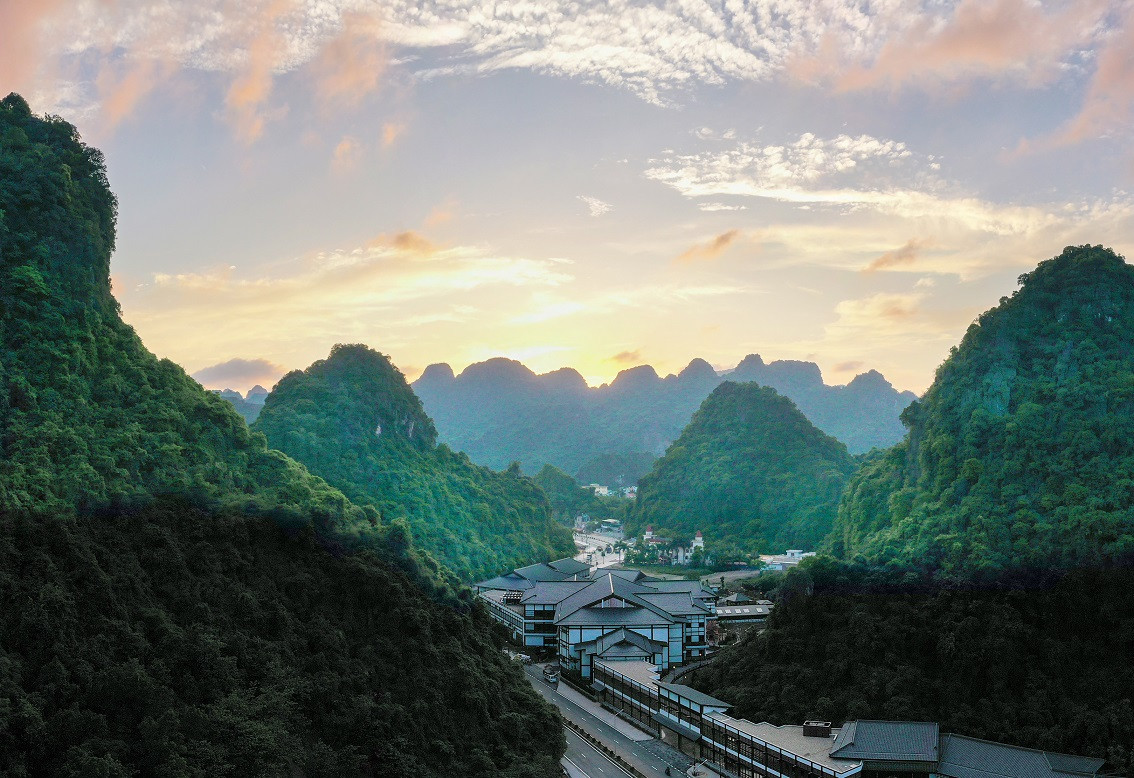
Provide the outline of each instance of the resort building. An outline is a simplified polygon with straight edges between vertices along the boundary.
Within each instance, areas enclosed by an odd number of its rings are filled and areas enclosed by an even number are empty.
[[[645,661],[612,662],[598,657],[594,661],[592,687],[604,702],[691,756],[708,761],[714,769],[734,778],[1093,778],[1104,765],[1103,759],[1065,755],[941,733],[936,722],[852,721],[834,729],[829,722],[808,722],[800,726],[756,723],[727,715],[729,704],[684,685],[661,682],[659,668]]]
[[[706,624],[714,614],[715,595],[696,581],[662,581],[634,570],[604,570],[591,574],[576,569],[574,560],[561,560],[543,565],[533,565],[474,585],[492,616],[509,627],[514,638],[526,646],[556,650],[562,669],[589,680],[595,660],[648,662],[653,667],[668,668],[704,657],[707,650]]]

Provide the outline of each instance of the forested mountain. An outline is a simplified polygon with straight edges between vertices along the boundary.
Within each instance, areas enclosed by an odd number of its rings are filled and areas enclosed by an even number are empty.
[[[928,576],[897,567],[884,570],[818,560],[786,575],[766,630],[724,650],[713,663],[693,676],[693,686],[734,704],[736,716],[790,725],[809,720],[897,719],[940,722],[941,730],[1033,748],[1107,758],[1109,775],[1134,775],[1134,605],[1132,569],[1080,570],[1064,576],[1011,574],[983,584],[955,581],[946,586]]]
[[[430,366],[412,386],[439,429],[441,439],[479,463],[499,469],[516,460],[531,474],[548,462],[588,483],[596,473],[608,478],[641,471],[641,463],[647,456],[660,456],[681,431],[702,401],[724,378],[738,382],[753,381],[770,386],[791,399],[823,431],[843,441],[854,454],[898,442],[904,431],[898,416],[916,396],[908,392],[899,392],[875,371],[862,374],[845,387],[824,385],[818,366],[803,362],[765,362],[757,355],[750,355],[722,379],[705,360],[695,359],[678,374],[662,378],[648,365],[623,370],[611,384],[589,389],[581,375],[569,367],[539,376],[514,360],[494,359],[468,366],[458,377],[444,364]]]
[[[1134,270],[1110,250],[1097,246],[1070,247],[1020,278],[1020,289],[976,320],[940,369],[925,398],[902,414],[910,432],[905,440],[890,450],[875,454],[851,483],[840,512],[834,544],[835,553],[881,561],[897,560],[943,571],[992,571],[1011,566],[1076,566],[1130,558],[1134,552],[1134,310]]]
[[[596,495],[594,490],[581,486],[576,479],[551,465],[545,465],[532,479],[546,495],[556,519],[562,523],[570,525],[579,515],[587,515],[593,522],[611,518],[622,520],[632,502],[621,496],[613,495],[602,497]]]
[[[551,519],[548,503],[540,490],[516,469],[495,472],[471,463],[468,456],[436,443],[436,429],[402,375],[382,354],[360,345],[338,345],[326,359],[283,377],[269,396],[253,430],[264,433],[270,445],[295,458],[359,504],[377,508],[383,522],[406,520],[417,546],[429,552],[468,582],[539,560],[574,555],[574,547],[569,530]]]
[[[561,721],[498,650],[489,618],[418,565],[403,524],[383,525],[375,509],[357,506],[251,431],[225,400],[205,391],[172,362],[156,359],[121,320],[108,281],[117,209],[100,152],[82,144],[74,128],[59,118],[36,118],[19,95],[0,100],[0,602],[0,774],[18,776],[243,775],[405,775],[554,776],[562,749]]]
[[[731,547],[747,552],[778,553],[787,548],[815,549],[832,527],[841,493],[856,464],[844,445],[821,432],[787,399],[774,390],[753,383],[723,383],[705,400],[686,428],[639,484],[638,496],[630,514],[628,530],[633,534],[650,524],[659,535],[687,540],[701,529],[714,549]]]
[[[255,421],[263,407],[268,392],[258,385],[250,390],[247,397],[243,396],[237,390],[227,389],[217,392],[218,396],[231,403],[236,410],[250,426]]]

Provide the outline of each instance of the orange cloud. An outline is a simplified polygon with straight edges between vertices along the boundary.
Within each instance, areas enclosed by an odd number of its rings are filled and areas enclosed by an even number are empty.
[[[337,173],[344,173],[354,168],[357,163],[361,150],[359,142],[354,138],[350,136],[344,136],[334,149],[332,160],[332,169]]]
[[[382,134],[382,141],[384,149],[390,147],[404,132],[406,128],[405,124],[397,122],[388,122],[383,125]]]
[[[1134,115],[1134,11],[1130,11],[1120,28],[1107,42],[1098,55],[1098,63],[1079,114],[1051,141],[1055,146],[1076,143],[1086,139],[1099,137],[1117,128],[1128,126]]]
[[[715,259],[725,252],[735,241],[740,235],[740,230],[733,229],[719,235],[705,243],[693,246],[678,256],[677,261],[684,263],[696,261],[707,261]]]
[[[355,106],[367,95],[377,90],[388,63],[388,57],[379,37],[380,27],[377,17],[361,13],[344,13],[342,31],[325,44],[313,66],[318,78],[319,90],[325,102],[343,102]]]
[[[390,248],[403,253],[424,256],[429,256],[438,252],[441,248],[418,233],[411,230],[398,233],[392,236],[381,235],[366,244],[368,248],[377,248],[381,247]]]
[[[257,18],[257,25],[247,49],[247,60],[243,72],[231,85],[226,96],[226,104],[238,138],[246,144],[252,143],[262,135],[266,117],[261,109],[271,93],[278,54],[282,48],[276,21],[293,9],[296,0],[274,0]]]
[[[456,200],[449,199],[434,208],[426,217],[423,224],[428,227],[434,227],[448,222],[452,220],[456,214],[457,206]]]
[[[638,350],[628,351],[623,351],[609,358],[607,360],[623,364],[632,363],[636,364],[641,362],[641,352]]]
[[[5,93],[15,87],[24,88],[36,74],[37,64],[42,60],[42,42],[44,25],[54,17],[64,5],[63,0],[34,0],[25,2],[0,2],[0,28],[3,32],[3,41],[0,47],[0,82],[6,85]]]
[[[132,113],[143,98],[155,88],[159,82],[171,74],[175,67],[170,63],[148,58],[131,63],[123,73],[108,63],[101,67],[95,82],[100,97],[102,117],[110,128],[115,127]]]
[[[917,260],[921,251],[927,244],[919,239],[911,239],[900,248],[884,253],[870,262],[862,271],[866,273],[870,273],[885,269],[912,264]]]
[[[822,39],[817,55],[790,60],[789,71],[803,81],[831,80],[841,92],[889,85],[896,89],[911,83],[949,81],[971,76],[994,76],[1008,72],[1022,73],[1032,82],[1043,83],[1057,76],[1062,57],[1090,40],[1107,9],[1105,0],[1085,0],[1067,4],[1063,11],[1048,13],[1042,5],[1024,0],[963,0],[946,22],[923,16],[901,35],[885,43],[871,64],[849,64],[850,57],[830,37]]]

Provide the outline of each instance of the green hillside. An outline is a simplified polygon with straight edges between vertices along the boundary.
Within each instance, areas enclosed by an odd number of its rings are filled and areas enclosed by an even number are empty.
[[[840,511],[833,547],[836,553],[880,561],[900,561],[944,571],[992,571],[1012,566],[1075,566],[1128,558],[1134,550],[1134,339],[1134,270],[1112,251],[1099,246],[1070,247],[1020,278],[1020,289],[977,319],[943,365],[924,398],[902,414],[909,431],[906,440],[888,451],[877,453],[852,481]]]
[[[400,372],[382,354],[360,345],[336,346],[328,358],[284,377],[270,394],[253,429],[265,434],[270,445],[288,454],[344,492],[356,504],[375,507],[385,523],[401,518],[409,525],[416,546],[427,551],[468,582],[538,560],[574,555],[570,532],[552,519],[546,498],[534,483],[512,468],[500,473],[472,464],[466,455],[436,444],[436,430]]]
[[[722,652],[707,668],[694,674],[693,686],[735,705],[735,716],[778,724],[798,724],[806,720],[892,719],[939,722],[942,730],[1021,746],[1107,758],[1109,775],[1130,775],[1134,767],[1134,666],[1128,661],[1134,650],[1134,570],[1079,570],[1063,576],[1006,575],[994,583],[955,582],[948,586],[915,572],[841,565],[820,559],[786,575],[767,629]]]
[[[630,530],[635,533],[652,524],[658,534],[684,540],[703,530],[710,548],[734,547],[749,552],[781,552],[786,548],[815,548],[831,529],[842,490],[855,465],[844,445],[814,427],[790,400],[763,386],[723,382],[702,404],[686,428],[639,485],[638,497],[630,515]]]
[[[252,432],[226,401],[206,392],[172,362],[155,359],[121,320],[108,283],[116,210],[101,157],[62,119],[35,117],[20,96],[0,100],[0,602],[0,772],[6,775],[111,776],[154,775],[247,776],[306,775],[554,776],[564,747],[559,719],[500,652],[488,616],[419,567],[403,526],[379,524],[374,508],[359,508]]]

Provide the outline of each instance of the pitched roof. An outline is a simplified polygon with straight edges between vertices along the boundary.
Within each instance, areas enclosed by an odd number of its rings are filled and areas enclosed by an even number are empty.
[[[838,734],[830,752],[832,756],[846,759],[936,762],[938,757],[938,747],[939,729],[937,724],[931,722],[880,721],[860,720],[847,723]]]
[[[553,605],[557,604],[572,594],[590,585],[589,581],[575,581],[553,581],[536,583],[521,596],[521,602],[525,604],[540,605]]]
[[[594,653],[600,657],[631,656],[643,656],[648,657],[665,650],[667,644],[652,640],[636,632],[622,627],[613,632],[607,633],[592,641],[580,644],[580,648],[589,647],[594,648]]]
[[[534,586],[533,582],[525,578],[518,576],[513,573],[505,574],[473,584],[476,588],[495,590],[525,590],[530,589]]]
[[[573,574],[563,573],[546,563],[538,563],[515,569],[514,573],[531,581],[539,582],[548,581],[560,581],[570,578]]]
[[[728,703],[720,700],[691,687],[680,684],[675,684],[659,682],[656,685],[692,702],[699,705],[713,707],[728,708],[733,707]]]
[[[600,602],[609,597],[618,597],[640,608],[644,607],[650,609],[667,621],[672,621],[672,617],[661,608],[637,596],[639,592],[652,591],[646,586],[628,581],[612,574],[607,574],[587,587],[569,596],[558,605],[555,616],[556,624],[571,616],[577,611]]]
[[[579,561],[573,558],[564,558],[547,563],[548,566],[566,575],[576,575],[588,572],[591,567],[587,564]]]
[[[1074,756],[1047,752],[981,740],[958,735],[947,734],[941,737],[941,753],[938,774],[950,778],[1077,778],[1085,776],[1094,776],[1105,763],[1104,759]]]
[[[675,615],[706,615],[710,613],[709,608],[697,602],[688,593],[678,592],[642,592],[638,596],[664,609],[667,613]]]
[[[599,608],[580,608],[568,616],[555,621],[556,626],[600,626],[604,627],[657,625],[672,623],[672,618],[660,616],[651,610],[637,607],[625,608]]]

